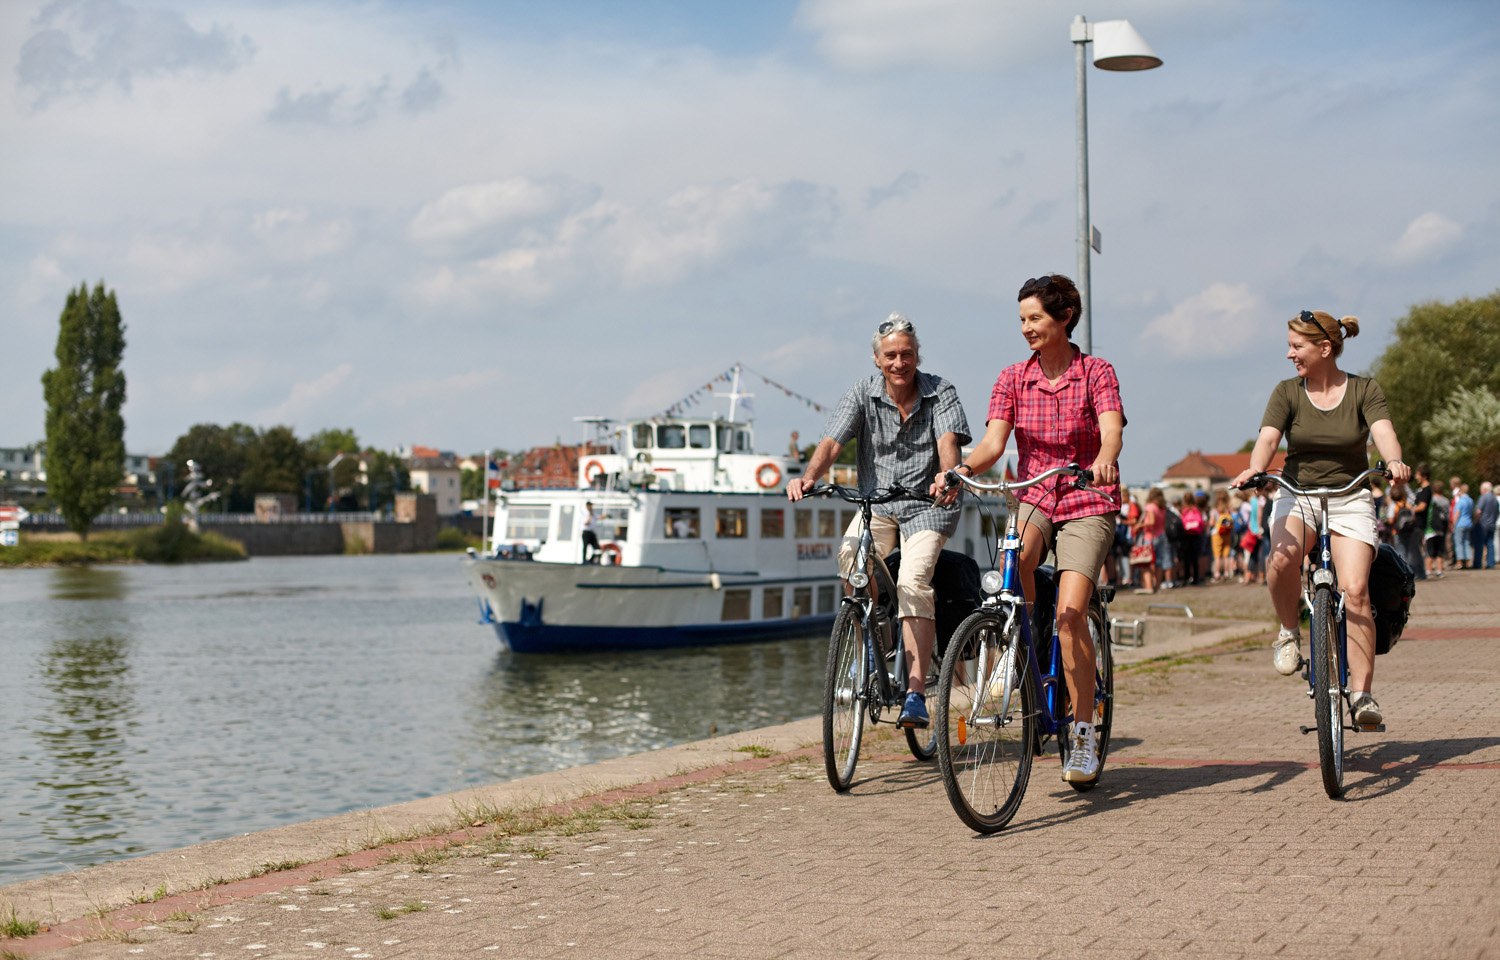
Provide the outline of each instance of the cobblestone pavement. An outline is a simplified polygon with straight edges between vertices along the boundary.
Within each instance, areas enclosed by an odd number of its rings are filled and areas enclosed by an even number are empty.
[[[1297,732],[1313,713],[1302,682],[1273,674],[1265,647],[1137,665],[1118,676],[1114,742],[1101,786],[1083,795],[1062,784],[1055,755],[1037,766],[1020,813],[1002,834],[980,838],[963,827],[948,805],[935,765],[912,761],[899,738],[868,740],[854,789],[842,796],[828,789],[817,745],[611,795],[602,810],[554,812],[546,829],[477,827],[455,846],[377,850],[364,863],[316,864],[218,890],[176,896],[153,903],[158,922],[122,931],[121,913],[107,914],[69,936],[98,938],[73,946],[43,939],[0,941],[17,957],[39,948],[62,960],[171,958],[664,957],[751,958],[1000,957],[1500,957],[1500,831],[1492,811],[1500,794],[1500,733],[1491,714],[1500,671],[1500,625],[1492,600],[1500,574],[1474,573],[1421,584],[1414,621],[1397,650],[1377,662],[1376,690],[1387,713],[1387,733],[1355,735],[1347,800],[1329,801],[1318,778],[1315,739]]]

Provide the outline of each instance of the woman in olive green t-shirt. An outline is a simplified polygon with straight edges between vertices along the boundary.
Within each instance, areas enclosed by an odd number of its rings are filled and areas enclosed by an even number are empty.
[[[1372,438],[1394,481],[1405,482],[1410,476],[1379,383],[1340,371],[1337,361],[1346,338],[1358,335],[1358,318],[1337,319],[1324,311],[1304,311],[1288,322],[1288,356],[1298,376],[1279,383],[1272,392],[1247,469],[1233,480],[1235,487],[1266,468],[1285,435],[1288,446],[1284,475],[1297,486],[1343,486],[1368,467],[1366,445]],[[1382,723],[1384,717],[1372,694],[1375,636],[1367,580],[1376,549],[1373,500],[1368,488],[1328,501],[1332,556],[1344,596],[1348,638],[1350,705],[1354,722],[1365,725]],[[1275,668],[1283,675],[1293,675],[1301,664],[1298,603],[1303,559],[1317,530],[1311,512],[1283,492],[1273,509],[1267,579],[1281,627],[1272,651]]]

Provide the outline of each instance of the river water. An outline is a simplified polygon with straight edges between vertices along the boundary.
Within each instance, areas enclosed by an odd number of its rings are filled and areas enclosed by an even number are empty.
[[[819,708],[827,635],[770,643],[632,654],[517,656],[501,650],[492,629],[477,625],[477,610],[455,555],[258,558],[227,564],[0,570],[0,730],[6,731],[6,762],[0,765],[0,884],[348,811],[394,803],[813,715]]]

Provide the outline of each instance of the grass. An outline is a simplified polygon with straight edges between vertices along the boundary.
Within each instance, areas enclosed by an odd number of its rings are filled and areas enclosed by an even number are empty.
[[[35,935],[42,929],[40,922],[21,918],[12,905],[7,916],[0,918],[0,936],[8,938],[23,938]]]
[[[757,759],[764,759],[775,755],[777,751],[769,747],[756,744],[751,744],[736,748],[736,752],[746,753]]]
[[[164,883],[149,893],[144,892],[131,897],[129,902],[133,904],[146,904],[155,902],[162,899],[168,895],[168,889]]]
[[[274,873],[295,869],[304,865],[310,861],[304,860],[286,860],[282,861],[267,862],[251,870],[246,878],[255,878]]]
[[[391,920],[406,914],[422,912],[427,910],[427,905],[419,900],[408,900],[402,905],[395,907],[382,907],[375,912],[378,919],[385,920]]]
[[[94,533],[88,540],[38,540],[24,538],[18,546],[0,550],[0,566],[17,567],[58,566],[75,566],[112,563],[174,563],[240,560],[247,559],[243,545],[214,533],[194,534],[182,523],[173,523],[170,519],[160,525],[133,530]]]
[[[456,527],[443,527],[437,531],[435,551],[462,551],[470,547],[479,549],[482,545],[479,537],[475,536],[471,537]]]

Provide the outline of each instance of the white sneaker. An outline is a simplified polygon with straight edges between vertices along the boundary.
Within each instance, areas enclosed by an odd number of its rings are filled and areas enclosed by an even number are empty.
[[[1086,722],[1075,722],[1072,726],[1070,752],[1068,762],[1063,771],[1063,781],[1071,783],[1085,783],[1094,781],[1099,775],[1100,763],[1098,755],[1097,733],[1094,725]]]
[[[1273,645],[1273,662],[1276,670],[1283,676],[1290,676],[1296,673],[1302,664],[1302,658],[1300,652],[1300,637],[1297,632],[1283,627]]]

